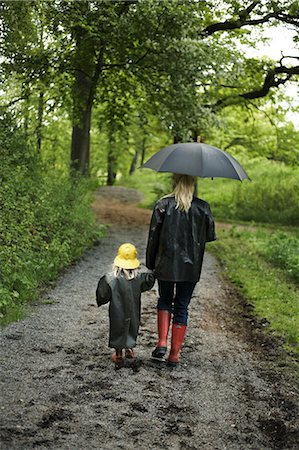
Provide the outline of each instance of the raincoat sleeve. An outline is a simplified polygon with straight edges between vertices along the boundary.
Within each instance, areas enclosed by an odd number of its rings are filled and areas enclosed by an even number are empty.
[[[111,289],[108,283],[107,282],[106,276],[102,276],[99,281],[96,292],[96,297],[97,305],[99,306],[103,305],[107,303],[111,300]]]
[[[143,272],[145,273],[141,273],[141,292],[144,292],[150,290],[153,286],[155,282],[155,277],[153,273],[154,272]]]
[[[163,216],[165,211],[162,207],[161,209],[158,204],[156,204],[152,215],[150,226],[147,246],[146,255],[146,266],[151,270],[155,268],[155,264],[156,254],[158,249],[159,243],[160,231],[163,221]]]
[[[215,225],[213,217],[209,206],[207,204],[206,223],[206,242],[210,242],[216,240],[215,227]]]

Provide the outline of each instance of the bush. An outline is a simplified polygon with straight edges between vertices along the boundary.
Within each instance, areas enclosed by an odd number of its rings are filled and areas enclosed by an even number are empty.
[[[168,194],[172,190],[171,179],[171,175],[168,173],[158,173],[154,171],[148,169],[144,169],[140,170],[138,168],[133,175],[121,178],[117,183],[119,185],[136,189],[143,193],[144,198],[140,206],[144,208],[152,209],[156,201],[164,195]]]
[[[299,241],[298,237],[290,236],[285,233],[281,232],[276,234],[269,237],[268,238],[264,246],[261,247],[260,252],[265,258],[275,266],[284,270],[287,276],[292,280],[299,283]]]
[[[241,183],[234,180],[219,179],[209,180],[199,180],[199,196],[209,202],[213,213],[217,220],[242,221],[252,221],[258,223],[271,223],[294,226],[299,225],[299,192],[298,188],[299,182],[299,169],[296,167],[289,167],[284,164],[267,160],[264,158],[257,158],[250,160],[244,159],[240,161],[253,181],[245,180]]]
[[[39,286],[55,278],[61,269],[80,256],[86,247],[99,237],[99,231],[90,207],[91,199],[89,184],[83,180],[74,185],[67,175],[56,171],[49,172],[42,164],[39,158],[26,145],[21,132],[9,117],[4,117],[0,122],[0,138],[2,142],[2,163],[0,169],[0,176],[3,181],[0,187],[0,199],[2,214],[1,222],[0,253],[0,313],[3,317],[11,307],[37,297]]]
[[[269,223],[277,223],[294,226],[299,224],[299,211],[298,207],[299,201],[299,193],[298,189],[299,181],[299,169],[288,167],[281,163],[275,163],[270,161],[260,160],[253,160],[252,165],[253,179],[251,183],[244,183],[240,186],[236,186],[233,192],[234,206],[234,213],[237,218],[242,220]]]

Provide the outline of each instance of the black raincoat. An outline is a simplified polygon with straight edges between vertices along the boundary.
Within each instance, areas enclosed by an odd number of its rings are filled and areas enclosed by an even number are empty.
[[[97,287],[96,295],[97,305],[100,306],[110,301],[109,310],[110,325],[109,340],[109,347],[116,348],[130,348],[135,347],[140,323],[141,295],[142,292],[149,290],[153,287],[155,280],[153,273],[149,272],[138,272],[138,276],[132,280],[128,280],[122,275],[115,277],[113,273],[102,276]]]
[[[150,227],[147,246],[146,257],[146,266],[150,269],[154,269],[156,277],[161,280],[178,282],[182,281],[197,282],[200,278],[205,247],[205,243],[216,239],[214,223],[213,217],[208,203],[193,196],[192,205],[187,213],[176,208],[176,204],[174,196],[160,199],[156,204],[153,211]]]

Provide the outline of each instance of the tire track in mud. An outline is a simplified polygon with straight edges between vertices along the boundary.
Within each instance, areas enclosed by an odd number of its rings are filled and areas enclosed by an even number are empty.
[[[41,301],[32,307],[27,318],[3,329],[1,339],[2,378],[1,431],[3,450],[29,449],[82,450],[147,449],[260,450],[297,448],[296,397],[298,393],[295,386],[286,386],[278,376],[270,378],[260,349],[251,342],[244,330],[247,326],[235,292],[219,277],[220,269],[214,257],[206,253],[201,281],[195,290],[190,309],[190,321],[182,353],[180,370],[173,370],[150,361],[149,357],[156,340],[156,311],[157,286],[142,296],[142,320],[137,350],[140,365],[115,371],[110,358],[111,351],[108,347],[108,306],[96,308],[95,291],[99,276],[107,270],[119,245],[126,241],[132,242],[138,247],[140,260],[144,261],[147,230],[150,212],[138,210],[134,203],[140,200],[133,191],[122,188],[105,188],[96,195],[94,207],[100,221],[113,223],[108,235],[82,257],[79,263],[69,268]]]

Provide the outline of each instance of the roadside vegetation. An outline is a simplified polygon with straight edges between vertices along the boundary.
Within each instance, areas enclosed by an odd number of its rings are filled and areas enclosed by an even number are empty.
[[[1,218],[0,253],[0,319],[3,324],[23,316],[23,304],[38,298],[41,288],[56,278],[60,271],[82,255],[83,251],[101,235],[101,230],[96,224],[90,208],[92,183],[87,180],[81,180],[75,183],[62,171],[54,171],[44,166],[36,154],[27,147],[22,134],[10,119],[6,117],[0,121],[0,134],[2,162],[0,166],[0,201],[2,209]]]
[[[217,233],[218,241],[209,247],[212,252],[216,254],[222,263],[224,274],[236,287],[242,294],[249,304],[253,305],[252,314],[257,316],[262,322],[265,329],[274,335],[283,339],[284,346],[291,354],[299,356],[299,282],[299,235],[297,231],[274,231],[273,228],[261,227],[245,229],[234,226],[230,229],[222,229]]]

